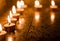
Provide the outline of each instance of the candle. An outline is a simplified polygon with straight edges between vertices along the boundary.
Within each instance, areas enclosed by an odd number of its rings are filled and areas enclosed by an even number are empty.
[[[19,19],[20,14],[18,13],[16,13],[16,8],[13,4],[12,10],[13,16],[13,18],[17,18],[18,21]]]
[[[2,29],[2,25],[0,23],[0,41],[6,40],[5,39],[5,37],[7,32]]]
[[[52,0],[51,3],[50,9],[51,8],[57,8],[57,4],[56,6],[54,0]]]
[[[42,6],[39,2],[38,0],[35,0],[35,4],[34,7],[37,8],[42,8]]]
[[[27,5],[25,5],[23,0],[20,1],[21,5],[22,8],[27,8]]]
[[[51,24],[55,23],[54,22],[55,16],[54,12],[51,12]]]
[[[10,10],[10,15],[11,21],[12,23],[16,23],[17,19],[12,17],[12,12]]]
[[[24,8],[22,8],[20,1],[17,1],[17,12],[20,13],[22,11],[24,11]],[[24,3],[23,1],[22,6]]]
[[[16,31],[15,30],[15,24],[10,22],[12,21],[11,20],[9,16],[8,17],[8,23],[4,24],[5,29],[8,33]]]

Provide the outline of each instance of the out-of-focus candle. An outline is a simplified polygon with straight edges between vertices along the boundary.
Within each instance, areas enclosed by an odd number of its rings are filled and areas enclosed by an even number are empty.
[[[26,6],[23,0],[20,1],[22,8],[27,8],[27,4]]]
[[[38,23],[40,17],[39,12],[35,12],[35,19]]]
[[[23,4],[24,6],[24,2],[17,1],[17,12],[24,11],[24,10],[21,5],[21,3],[23,3],[22,6]]]
[[[8,23],[4,24],[5,30],[9,33],[10,32],[14,32],[15,30],[15,24],[13,23],[11,23],[11,19],[8,15]]]
[[[50,8],[57,8],[57,6],[55,4],[54,0],[52,0],[51,3]]]
[[[42,6],[38,0],[35,0],[35,4],[34,7],[37,8],[42,8]]]
[[[2,29],[2,25],[0,23],[0,41],[3,41],[4,38],[5,40],[5,36],[7,32]]]
[[[55,13],[53,12],[51,12],[51,22],[53,25],[55,17]]]
[[[10,10],[10,15],[11,21],[12,23],[16,23],[17,19],[15,18],[13,18],[12,13]]]
[[[18,13],[16,13],[16,8],[13,4],[12,10],[13,14],[13,18],[17,18],[18,21],[19,19],[20,14]]]

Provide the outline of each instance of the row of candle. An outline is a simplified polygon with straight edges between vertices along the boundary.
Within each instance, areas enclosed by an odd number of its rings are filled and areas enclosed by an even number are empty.
[[[35,4],[34,7],[37,8],[42,8],[43,7],[39,2],[38,0],[35,0]],[[51,3],[50,8],[57,8],[57,4],[56,6],[54,0],[52,0]]]
[[[22,0],[21,1],[17,1],[17,10],[16,7],[13,5],[12,10],[10,12],[9,16],[8,16],[8,23],[4,25],[6,31],[4,31],[2,30],[2,27],[0,23],[0,36],[3,36],[6,35],[6,33],[11,31],[15,31],[15,26],[17,25],[15,24],[17,20],[19,20],[20,13],[17,13],[17,12],[24,11],[24,8],[26,8],[27,7],[27,5],[24,5],[24,1]],[[36,8],[42,8],[42,5],[40,5],[38,0],[35,1],[35,6]],[[55,5],[55,2],[52,0],[52,2],[51,2],[51,6],[50,6],[51,8],[57,8],[57,6]],[[39,18],[40,17],[38,13],[37,12],[35,18],[38,21]],[[51,14],[51,21],[53,21],[55,17],[54,17],[54,14]],[[8,31],[6,32],[6,31]]]
[[[4,24],[4,26],[5,30],[2,29],[2,25],[0,23],[0,41],[3,41],[3,39],[7,33],[14,32],[15,32],[16,21],[20,20],[19,19],[20,13],[18,13],[16,12],[24,11],[24,7],[25,8],[28,6],[24,5],[24,1],[23,0],[21,1],[17,1],[17,10],[14,4],[12,7],[12,9],[9,13],[8,18],[8,23]],[[8,41],[10,41],[9,39]]]
[[[20,8],[20,11],[23,11],[24,9],[22,9],[22,8],[26,8],[28,6],[24,4],[24,1],[22,0],[21,1],[17,1],[17,8]],[[40,4],[39,0],[35,0],[34,5],[35,8],[42,8],[43,6]],[[59,6],[55,5],[55,3],[54,0],[51,0],[51,5],[50,5],[50,8],[57,8]],[[19,9],[17,9],[19,11]],[[21,8],[21,7],[23,7]]]

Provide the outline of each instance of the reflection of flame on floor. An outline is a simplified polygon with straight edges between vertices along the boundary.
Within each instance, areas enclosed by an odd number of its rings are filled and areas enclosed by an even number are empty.
[[[40,16],[39,13],[40,12],[35,12],[35,20],[38,21],[39,21]]]
[[[51,23],[53,23],[55,18],[54,12],[51,12]]]
[[[10,38],[9,36],[7,41],[13,41],[13,37],[10,36]]]
[[[19,25],[18,23],[17,29],[23,29],[25,22],[24,18],[20,18],[19,21]]]

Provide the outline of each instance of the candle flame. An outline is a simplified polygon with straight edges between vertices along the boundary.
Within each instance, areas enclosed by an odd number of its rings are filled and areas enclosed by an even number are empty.
[[[37,20],[38,21],[40,17],[39,12],[36,12],[35,15],[35,20]]]
[[[0,31],[2,31],[2,25],[0,23]]]
[[[8,37],[8,41],[13,41],[12,37]]]
[[[11,20],[9,15],[8,18],[8,23],[11,23]]]
[[[56,5],[55,4],[54,0],[52,0],[51,3],[52,6]]]
[[[51,21],[53,24],[55,17],[55,16],[53,12],[51,14]]]
[[[38,0],[36,0],[35,3],[36,6],[39,6],[40,4]]]
[[[21,8],[21,4],[20,1],[17,1],[17,8]]]
[[[24,1],[22,0],[20,2],[22,7],[23,5],[24,7]]]
[[[12,13],[15,14],[16,14],[16,8],[14,4],[12,8]]]
[[[12,12],[10,10],[10,18],[12,18]]]

